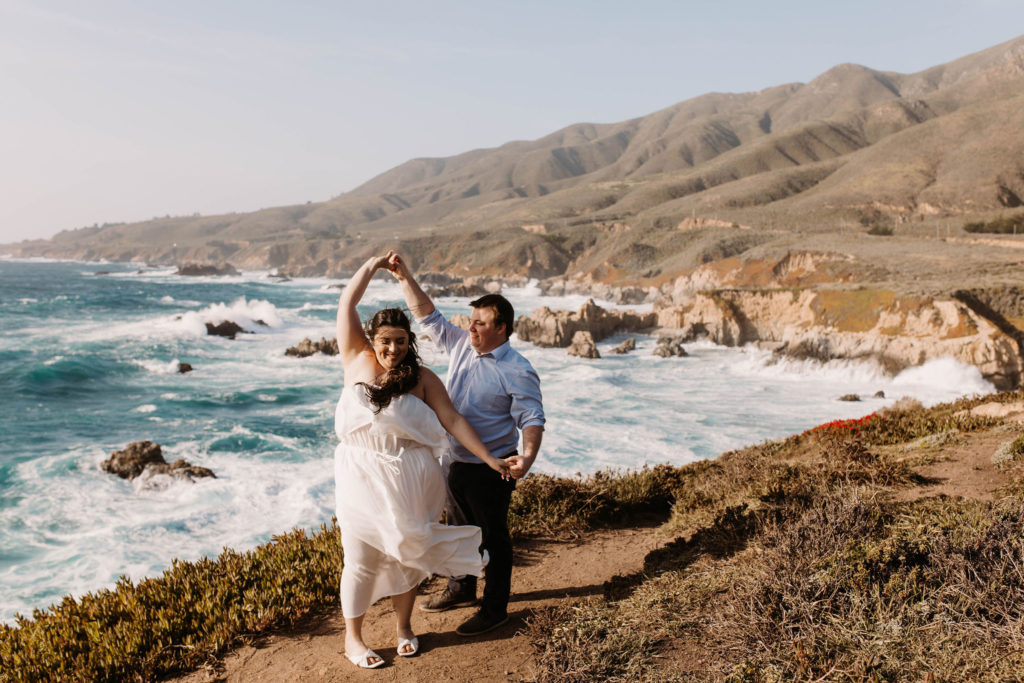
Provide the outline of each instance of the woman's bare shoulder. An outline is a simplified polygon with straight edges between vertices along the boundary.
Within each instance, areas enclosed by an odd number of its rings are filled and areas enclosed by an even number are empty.
[[[443,390],[444,388],[443,384],[438,376],[428,368],[421,366],[419,380],[417,384],[412,390],[415,395],[425,401],[428,393],[436,392],[439,388]]]

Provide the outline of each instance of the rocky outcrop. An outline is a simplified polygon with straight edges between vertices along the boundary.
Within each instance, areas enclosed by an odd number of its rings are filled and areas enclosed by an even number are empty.
[[[418,281],[424,286],[428,295],[433,298],[445,296],[475,298],[492,293],[500,293],[504,286],[522,286],[527,281],[517,278],[493,278],[478,276],[458,278],[442,273],[430,272],[416,277]]]
[[[442,287],[431,287],[426,290],[427,295],[432,298],[445,297],[469,297],[474,298],[482,296],[489,293],[484,287],[478,284],[458,283]]]
[[[636,347],[636,342],[635,338],[631,337],[625,340],[617,346],[610,350],[613,354],[622,355],[634,350]]]
[[[677,357],[685,357],[689,356],[682,345],[684,338],[681,336],[660,336],[657,342],[652,354],[664,358]]]
[[[189,372],[193,371],[193,367],[191,364],[183,362],[178,362],[177,371],[180,374],[185,374]]]
[[[657,316],[654,312],[638,314],[632,311],[608,311],[597,305],[590,299],[577,312],[563,311],[554,311],[546,307],[542,307],[533,311],[529,316],[522,316],[515,322],[515,332],[521,339],[543,347],[569,347],[577,331],[585,331],[590,333],[595,341],[599,341],[619,332],[637,331],[651,329],[657,324]]]
[[[233,321],[228,320],[215,324],[207,322],[205,325],[208,335],[219,336],[225,337],[234,340],[237,334],[247,332],[243,328]]]
[[[695,293],[683,304],[655,304],[659,327],[682,330],[685,338],[704,336],[722,345],[737,346],[755,342],[784,355],[825,361],[833,359],[873,359],[891,373],[945,356],[978,367],[982,375],[1000,389],[1018,388],[1024,373],[1020,340],[1012,330],[983,316],[961,301],[897,295],[887,290],[853,289],[754,291],[723,290]]]
[[[182,458],[169,465],[164,458],[160,445],[149,441],[140,441],[128,444],[125,449],[112,452],[110,458],[101,463],[101,468],[105,471],[125,479],[134,479],[141,476],[152,477],[158,475],[166,475],[174,478],[192,481],[197,478],[216,477],[210,469],[192,465]]]
[[[240,275],[239,271],[229,263],[223,263],[216,265],[193,263],[185,263],[180,266],[175,274],[183,276],[215,276]]]
[[[322,336],[319,341],[314,341],[309,338],[304,338],[298,345],[288,348],[285,352],[285,356],[304,358],[318,353],[322,353],[329,356],[337,356],[339,351],[337,339],[333,338],[328,340]]]
[[[621,285],[617,286],[594,280],[592,277],[574,278],[569,278],[562,276],[557,276],[541,280],[537,285],[542,294],[549,296],[560,296],[570,294],[580,294],[613,302],[617,304],[630,304],[634,305],[653,301],[663,293],[656,287],[641,287],[629,285]]]
[[[567,350],[568,355],[591,359],[597,359],[601,357],[598,351],[592,334],[588,331],[579,330],[575,333],[571,342]]]

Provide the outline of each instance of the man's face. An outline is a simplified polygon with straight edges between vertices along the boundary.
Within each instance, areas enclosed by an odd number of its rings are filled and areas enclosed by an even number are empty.
[[[496,312],[492,307],[477,307],[472,310],[469,327],[471,346],[479,353],[486,353],[495,349],[506,341],[505,328],[504,323],[498,323],[496,328],[494,320]]]

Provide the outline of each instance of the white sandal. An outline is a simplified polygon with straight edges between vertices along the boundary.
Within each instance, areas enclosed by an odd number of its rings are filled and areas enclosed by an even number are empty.
[[[349,655],[346,651],[345,654],[346,658],[353,664],[359,667],[359,668],[370,669],[378,668],[384,664],[384,660],[376,653],[371,649],[367,648],[361,655]],[[370,657],[374,657],[378,660],[373,663],[369,663]]]
[[[419,644],[418,637],[415,636],[411,639],[406,639],[400,636],[398,638],[398,644],[397,651],[399,655],[407,657],[416,655],[419,650]],[[413,648],[409,651],[402,651],[407,646]]]

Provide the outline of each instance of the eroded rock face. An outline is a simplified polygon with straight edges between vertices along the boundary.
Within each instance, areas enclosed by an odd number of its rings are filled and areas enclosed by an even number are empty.
[[[591,334],[595,342],[606,338],[617,332],[636,331],[653,328],[657,323],[657,314],[653,312],[640,314],[630,311],[609,311],[597,306],[591,298],[577,312],[565,311],[554,311],[546,307],[538,308],[528,316],[522,316],[515,322],[515,333],[522,339],[543,347],[569,347],[577,331],[585,331]]]
[[[213,276],[240,275],[239,271],[229,263],[222,263],[218,265],[214,265],[194,263],[186,263],[179,266],[178,271],[174,274],[185,276]]]
[[[659,327],[678,330],[698,330],[717,343],[734,347],[752,342],[771,347],[781,355],[825,361],[833,359],[872,359],[892,374],[934,359],[947,357],[978,367],[982,375],[1000,389],[1018,388],[1024,375],[1020,334],[1000,326],[959,301],[897,295],[886,290],[842,289],[752,291],[724,290],[702,292],[692,295],[685,304],[655,303]]]
[[[336,338],[328,340],[322,336],[319,341],[314,341],[309,338],[305,338],[297,345],[289,348],[285,351],[285,355],[295,357],[304,358],[319,353],[331,356],[338,356],[339,350]]]
[[[600,358],[593,336],[589,331],[580,330],[575,333],[567,351],[568,355],[592,359]]]
[[[143,475],[151,477],[157,475],[166,475],[191,481],[197,478],[208,477],[215,477],[214,473],[207,468],[195,466],[182,459],[180,459],[169,465],[164,458],[160,445],[147,440],[129,443],[124,449],[112,452],[110,458],[101,463],[101,468],[105,471],[125,479],[134,479]]]

